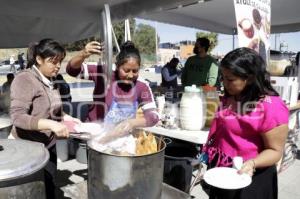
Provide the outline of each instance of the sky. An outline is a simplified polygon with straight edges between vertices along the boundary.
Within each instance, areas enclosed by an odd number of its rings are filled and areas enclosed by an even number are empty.
[[[184,40],[196,40],[196,32],[203,31],[198,29],[174,25],[163,23],[146,20],[140,19],[136,19],[137,24],[140,23],[147,24],[157,28],[157,33],[160,39],[160,43],[168,42],[175,43]],[[296,52],[300,51],[300,32],[296,32],[294,33],[284,33],[272,35],[270,40],[271,44],[271,49],[275,51],[275,44],[276,42],[276,50],[279,50],[279,45],[281,42],[287,44],[287,47],[283,48],[284,51],[291,51]],[[213,51],[214,54],[223,55],[231,50],[238,47],[238,41],[235,35],[235,47],[233,48],[233,36],[231,35],[219,34],[218,41],[219,43]],[[277,41],[275,42],[275,36]]]

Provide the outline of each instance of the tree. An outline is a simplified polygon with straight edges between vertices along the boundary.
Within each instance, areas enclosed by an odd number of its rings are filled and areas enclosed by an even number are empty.
[[[211,52],[218,44],[218,34],[213,32],[197,32],[196,34],[196,38],[205,37],[209,39],[210,41],[210,49],[209,47],[208,52]]]
[[[136,28],[133,40],[136,46],[140,51],[141,53],[150,54],[154,54],[156,49],[156,43],[155,45],[156,40],[155,37],[156,35],[155,28],[149,25],[142,24],[138,24],[137,28]]]
[[[99,36],[98,37],[94,36],[95,37],[91,37],[86,39],[81,40],[66,44],[64,46],[67,51],[78,51],[83,49],[88,42],[93,41],[100,41]]]
[[[69,51],[77,51],[83,49],[86,44],[91,41],[99,41],[100,43],[100,39],[99,36],[96,36],[89,38],[73,42],[65,45],[65,48]],[[125,21],[123,20],[124,21],[115,22],[112,24],[115,32],[118,43],[120,45],[124,42],[125,28]],[[130,24],[131,36],[133,37],[134,32],[136,24],[135,19],[130,19]],[[113,43],[115,46],[114,40]]]
[[[113,24],[113,28],[119,45],[122,45],[120,44],[124,43],[125,39],[124,40],[125,34],[125,20],[121,20],[123,21],[115,22]],[[133,18],[129,19],[130,27],[131,38],[135,37],[134,36],[134,33],[136,25],[136,23],[135,19],[131,19]]]
[[[136,28],[136,23],[135,19],[130,19],[130,23],[131,37],[136,46],[140,51],[141,53],[146,54],[155,54],[156,46],[155,41],[156,43],[155,37],[156,33],[155,32],[155,28],[149,25],[141,24],[139,24]],[[119,45],[120,45],[124,42],[125,30],[125,21],[120,21],[118,22],[114,22],[113,25],[114,31]],[[87,42],[95,40],[100,41],[99,37],[92,37],[90,38],[78,41],[65,45],[65,46],[68,51],[74,51],[83,49]],[[159,37],[158,36],[157,41],[159,41]]]

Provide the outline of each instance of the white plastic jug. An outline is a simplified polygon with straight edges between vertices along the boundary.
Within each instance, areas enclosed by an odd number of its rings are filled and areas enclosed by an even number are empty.
[[[190,86],[186,86],[180,102],[180,120],[181,128],[187,130],[200,130],[204,127],[206,116],[206,108],[205,97],[200,88],[198,88],[194,85]]]

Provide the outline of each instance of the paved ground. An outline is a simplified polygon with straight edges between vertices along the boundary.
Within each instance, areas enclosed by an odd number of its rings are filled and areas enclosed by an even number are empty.
[[[300,197],[300,190],[298,187],[300,183],[300,160],[297,159],[293,164],[284,171],[280,173],[279,172],[278,179],[279,195],[278,199],[299,199]],[[204,199],[208,199],[208,198],[207,194],[203,191],[201,186],[199,185],[195,187],[196,188],[192,191],[191,195],[195,196],[195,198]]]

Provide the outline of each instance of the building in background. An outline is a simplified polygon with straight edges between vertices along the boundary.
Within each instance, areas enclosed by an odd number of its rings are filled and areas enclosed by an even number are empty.
[[[162,66],[166,64],[168,62],[173,58],[176,57],[180,59],[180,49],[178,45],[177,44],[167,43],[160,43],[159,46],[157,54],[158,57],[157,62],[158,62],[157,65],[161,65]]]
[[[180,44],[180,58],[185,60],[189,57],[193,55],[193,50],[195,42],[196,41],[192,41],[188,40],[186,41],[181,41]]]
[[[193,55],[193,53],[194,41],[182,41],[179,43],[163,43],[159,44],[158,53],[157,51],[158,61],[157,65],[163,65],[165,64],[173,58],[175,57],[180,59],[181,60],[186,60],[189,56]]]

